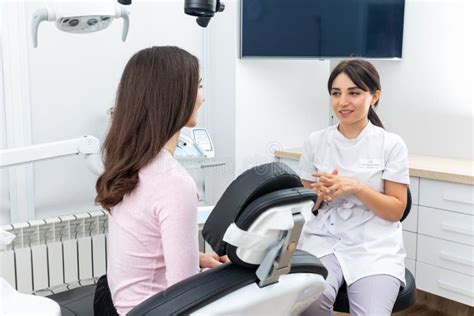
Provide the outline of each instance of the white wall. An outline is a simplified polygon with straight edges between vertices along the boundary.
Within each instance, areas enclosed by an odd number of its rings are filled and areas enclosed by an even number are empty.
[[[191,52],[201,59],[203,54],[203,31],[195,22],[194,18],[184,14],[182,0],[170,0],[166,1],[134,1],[132,6],[128,7],[131,12],[130,29],[126,43],[121,42],[122,19],[115,19],[110,27],[100,32],[88,34],[67,34],[56,29],[54,23],[43,22],[39,29],[38,48],[33,48],[31,42],[30,26],[31,16],[34,11],[51,2],[45,1],[27,1],[25,7],[26,25],[21,26],[28,30],[18,41],[26,43],[27,51],[25,55],[29,80],[24,84],[29,91],[29,105],[31,121],[25,123],[31,126],[31,143],[36,144],[79,137],[88,134],[103,138],[108,124],[107,109],[114,104],[116,88],[124,66],[132,54],[140,49],[155,45],[177,45]],[[78,156],[35,163],[33,169],[33,203],[35,208],[36,218],[41,218],[85,211],[94,210],[95,185],[96,177],[88,170],[82,157]],[[1,208],[0,224],[6,222],[5,208]],[[9,2],[6,10],[17,10],[16,2]],[[5,31],[16,26],[9,22]],[[4,64],[8,64],[10,60],[3,60]],[[12,148],[16,144],[7,144]]]
[[[329,68],[329,61],[299,60],[274,60],[242,59],[237,62],[236,113],[236,158],[238,169],[243,170],[255,165],[273,160],[273,152],[277,149],[300,147],[312,131],[324,128],[328,125],[328,93],[325,87]]]
[[[6,147],[5,109],[4,105],[3,86],[3,66],[2,59],[3,61],[2,47],[3,29],[3,25],[1,22],[3,15],[4,5],[3,1],[0,5],[0,150]],[[9,181],[8,174],[7,170],[0,169],[0,223],[8,223],[10,220],[10,214],[9,187],[8,183]]]
[[[328,123],[328,95],[325,86],[329,70],[329,61],[268,59],[239,59],[240,31],[240,1],[226,1],[226,11],[214,21],[210,28],[212,34],[210,38],[211,64],[210,68],[215,72],[212,87],[213,92],[211,113],[210,126],[212,126],[214,139],[218,144],[225,143],[223,147],[227,157],[234,155],[235,175],[255,165],[273,160],[272,152],[276,149],[301,146],[311,132],[325,127]]]
[[[402,61],[375,61],[374,64],[380,72],[382,83],[382,97],[379,107],[379,114],[387,129],[401,135],[407,144],[410,153],[434,156],[473,160],[474,110],[473,100],[474,86],[473,82],[474,30],[472,15],[474,11],[473,0],[406,0],[403,57]]]
[[[237,1],[225,1],[225,11],[215,16],[211,21],[205,33],[206,53],[208,64],[208,71],[207,86],[204,108],[206,120],[206,126],[211,133],[216,152],[216,161],[225,162],[225,166],[207,170],[210,185],[207,189],[210,202],[215,203],[220,197],[225,189],[235,177],[235,155],[236,119],[235,115],[236,109],[236,64],[238,57],[238,20]]]

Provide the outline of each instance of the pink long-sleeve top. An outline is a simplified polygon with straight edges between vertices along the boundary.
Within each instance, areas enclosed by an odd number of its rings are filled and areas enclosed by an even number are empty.
[[[113,207],[109,220],[107,277],[114,304],[119,314],[125,314],[142,301],[176,283],[197,273],[199,268],[197,213],[197,191],[195,183],[189,174],[167,150],[162,150],[154,160],[139,171],[139,181],[136,187],[130,194],[126,195],[120,203]]]

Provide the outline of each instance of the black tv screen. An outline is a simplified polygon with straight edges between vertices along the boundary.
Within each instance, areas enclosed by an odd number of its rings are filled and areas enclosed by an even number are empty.
[[[375,58],[402,58],[402,48],[405,0],[242,0],[241,35],[241,57],[284,57],[335,58],[352,57]]]

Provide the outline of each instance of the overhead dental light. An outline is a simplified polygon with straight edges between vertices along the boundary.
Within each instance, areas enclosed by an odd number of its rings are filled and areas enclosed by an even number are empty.
[[[55,21],[57,28],[65,32],[74,33],[87,33],[99,31],[108,27],[115,18],[123,18],[122,40],[125,41],[127,37],[129,26],[129,11],[123,7],[117,6],[112,2],[87,2],[65,3],[57,4],[57,8],[44,8],[36,10],[33,15],[32,24],[32,34],[33,46],[37,48],[38,42],[38,30],[39,26],[42,21]]]
[[[225,7],[224,3],[219,0],[185,0],[184,10],[186,14],[198,17],[197,18],[196,21],[201,27],[207,27],[211,19],[215,13],[224,11]],[[132,0],[118,0],[119,3],[125,5],[130,5],[132,2]]]
[[[218,0],[185,0],[185,13],[193,16],[197,16],[196,22],[202,27],[207,27],[211,19],[215,13],[219,12],[223,12],[226,6]]]

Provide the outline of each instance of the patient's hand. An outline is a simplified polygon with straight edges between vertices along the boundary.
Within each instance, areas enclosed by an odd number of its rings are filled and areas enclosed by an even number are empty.
[[[229,262],[228,256],[224,256],[220,257],[215,253],[214,252],[210,253],[204,253],[200,252],[199,255],[199,264],[201,268],[213,268],[224,263]]]

